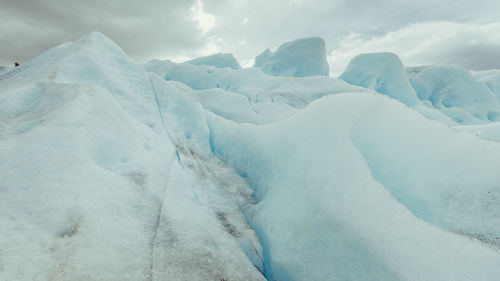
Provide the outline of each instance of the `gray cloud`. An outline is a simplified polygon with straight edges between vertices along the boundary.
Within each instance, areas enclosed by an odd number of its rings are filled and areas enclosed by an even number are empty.
[[[204,39],[192,18],[190,7],[195,4],[195,0],[187,1],[132,1],[98,1],[94,0],[86,1],[68,0],[64,1],[52,0],[39,1],[33,0],[0,0],[0,17],[2,21],[0,28],[0,63],[10,63],[14,60],[24,61],[37,55],[48,48],[63,42],[74,40],[84,33],[96,30],[101,31],[115,41],[131,56],[141,61],[154,57],[159,57],[165,54],[174,56],[195,51],[204,44]]]
[[[218,22],[212,33],[224,40],[220,45],[226,51],[234,50],[236,56],[247,58],[268,47],[276,48],[282,42],[305,36],[318,36],[324,38],[330,51],[339,47],[339,42],[350,33],[360,33],[365,39],[383,35],[390,31],[394,31],[413,23],[432,21],[444,21],[485,23],[499,21],[497,12],[500,8],[500,2],[495,0],[483,1],[478,5],[477,1],[467,0],[454,1],[450,0],[422,0],[418,1],[398,0],[381,0],[377,1],[367,0],[338,0],[330,1],[280,0],[270,1],[264,0],[239,1],[204,0],[207,12],[212,13]],[[235,42],[246,41],[247,45],[236,49]],[[240,24],[247,16],[248,20],[244,25]]]
[[[446,22],[426,22],[410,25],[393,32],[365,40],[360,34],[352,34],[342,40],[339,47],[331,52],[329,59],[334,74],[339,74],[353,57],[361,53],[390,51],[399,55],[405,65],[412,66],[434,64],[456,64],[471,70],[482,70],[496,68],[500,68],[500,23],[483,24]]]
[[[499,21],[500,0],[483,0],[480,5],[474,0],[376,0],[320,0],[316,1],[296,0],[256,0],[252,1],[234,0],[200,0],[209,23],[209,27],[193,20],[193,8],[199,0],[134,1],[128,0],[116,1],[38,0],[0,0],[0,43],[0,64],[10,63],[14,60],[24,61],[57,44],[78,38],[81,34],[94,30],[99,30],[111,38],[136,60],[144,62],[151,58],[187,58],[219,51],[232,52],[240,60],[251,59],[267,47],[274,49],[283,42],[300,37],[318,36],[325,39],[329,53],[343,48],[346,39],[351,34],[357,34],[357,39],[365,43],[403,29],[411,24],[440,21],[480,25]],[[474,47],[466,45],[446,46],[454,52],[429,52],[425,54],[426,59],[459,64],[472,68],[500,68],[498,60],[486,57],[495,55],[498,41],[484,42]],[[372,50],[360,48],[367,52]]]

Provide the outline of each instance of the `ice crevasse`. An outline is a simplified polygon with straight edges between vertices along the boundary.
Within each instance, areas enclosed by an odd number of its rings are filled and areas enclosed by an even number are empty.
[[[500,275],[500,191],[498,127],[489,113],[497,110],[496,105],[486,105],[494,99],[492,73],[470,73],[452,68],[435,68],[451,77],[447,83],[465,83],[484,90],[482,98],[465,99],[451,89],[446,91],[423,73],[429,68],[405,69],[397,57],[387,54],[356,61],[341,79],[330,78],[321,58],[314,64],[320,68],[309,73],[309,65],[289,57],[303,58],[303,41],[285,45],[259,62],[274,69],[281,64],[283,72],[268,73],[264,67],[241,69],[226,57],[214,56],[184,63],[156,60],[141,66],[133,61],[116,44],[97,31],[53,48],[26,64],[0,75],[0,270],[0,280],[361,280],[497,280]],[[387,76],[369,68],[386,64]]]

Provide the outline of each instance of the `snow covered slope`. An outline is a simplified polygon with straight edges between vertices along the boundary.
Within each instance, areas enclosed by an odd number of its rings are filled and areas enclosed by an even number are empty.
[[[284,281],[315,280],[496,281],[500,275],[500,173],[500,142],[481,139],[475,135],[496,140],[497,124],[449,128],[458,117],[420,97],[397,59],[387,53],[374,58],[373,65],[386,66],[387,76],[359,64],[349,76],[361,75],[372,82],[359,87],[327,76],[287,77],[268,75],[258,68],[240,69],[156,60],[142,66],[135,63],[118,46],[100,33],[90,33],[76,41],[62,44],[0,77],[0,280],[169,280],[176,281],[269,280]],[[486,124],[495,107],[487,96],[458,99],[457,108]],[[433,90],[430,96],[455,97],[460,82],[445,80],[450,89],[424,78]],[[302,44],[287,44],[274,54],[287,74],[299,64],[295,58],[277,55]],[[409,99],[414,95],[415,103],[401,103],[402,96],[393,91],[404,88]],[[468,86],[471,78],[461,72],[461,76]]]
[[[292,77],[300,77],[320,75],[325,76],[329,76],[329,66],[326,57],[326,52],[325,43],[323,39],[315,37],[310,38],[302,38],[282,44],[274,53],[267,49],[255,58],[255,63],[254,67],[258,67],[264,72],[271,75]]]
[[[111,41],[99,33],[91,33],[72,43],[67,43],[52,49],[14,71],[0,77],[0,174],[0,280],[265,280],[257,268],[262,268],[261,248],[255,232],[249,227],[242,211],[252,200],[252,189],[232,170],[210,155],[204,112],[199,104],[181,91],[172,91],[164,80],[148,74]]]
[[[458,133],[443,124],[428,119],[393,100],[368,93],[331,95],[318,100],[291,119],[267,126],[237,125],[214,116],[209,117],[213,149],[226,161],[248,177],[260,202],[253,211],[251,218],[262,240],[268,280],[496,280],[500,273],[500,252],[494,248],[499,246],[500,178],[496,168],[500,163],[500,145]]]
[[[241,67],[237,60],[236,60],[232,54],[228,53],[217,53],[219,54],[215,54],[207,56],[196,58],[185,62],[190,64],[199,65],[209,65],[213,66],[217,68],[226,68],[224,67],[230,68],[236,70],[241,69]]]

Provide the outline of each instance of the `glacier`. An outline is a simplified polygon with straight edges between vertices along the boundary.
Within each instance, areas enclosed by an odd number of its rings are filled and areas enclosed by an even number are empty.
[[[232,55],[217,54],[181,63],[157,59],[140,66],[104,34],[94,31],[73,42],[64,43],[15,68],[0,73],[0,275],[0,280],[264,280],[288,281],[309,280],[430,280],[498,280],[500,269],[500,129],[498,122],[498,70],[471,72],[455,66],[405,67],[397,56],[390,53],[364,54],[354,58],[340,79],[329,77],[323,39],[307,38],[286,43],[274,53],[267,51],[257,57],[255,67],[243,69]]]

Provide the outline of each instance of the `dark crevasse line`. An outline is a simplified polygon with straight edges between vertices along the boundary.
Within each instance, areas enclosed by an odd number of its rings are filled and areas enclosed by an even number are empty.
[[[265,278],[270,281],[274,281],[273,277],[271,263],[272,265],[272,259],[270,253],[270,245],[269,245],[267,237],[265,235],[263,230],[255,224],[253,220],[244,212],[244,214],[249,225],[255,232],[256,233],[262,248],[263,260],[263,273]]]
[[[162,118],[162,124],[166,133],[174,145],[175,147],[175,156],[180,165],[184,168],[182,157],[182,150],[177,146],[176,141],[174,141],[171,135],[169,130],[168,123],[164,116],[164,112],[162,110],[162,101],[160,96],[155,88],[155,77],[150,76],[150,81],[155,101],[160,118]],[[158,251],[157,241],[162,239],[161,234],[157,233],[161,228],[162,212],[165,216],[163,209],[163,202],[159,209],[152,241],[151,242],[152,246],[151,255],[151,264],[150,271],[154,273],[154,270],[156,257],[155,251]],[[251,255],[251,253],[247,253],[244,248],[242,249],[248,259],[262,275],[265,279],[264,266],[264,261],[262,257],[257,261],[253,262]],[[243,215],[249,228],[254,230],[248,218],[247,214],[240,208],[241,212]],[[261,244],[259,234],[255,231],[254,236],[258,243]],[[148,280],[152,280],[155,278],[152,273]],[[198,174],[202,177],[195,168],[193,172]],[[165,194],[168,187],[166,185],[165,190]],[[266,254],[266,249],[262,251]],[[185,148],[186,152],[190,149]],[[211,152],[211,148],[207,151]],[[213,155],[219,159],[215,154]],[[231,167],[230,164],[226,166]],[[240,174],[235,173],[236,176]],[[163,201],[166,199],[163,197]]]
[[[267,238],[263,231],[252,219],[246,211],[242,210],[248,224],[255,232],[258,238],[260,244],[262,248],[263,262],[263,273],[265,278],[270,281],[274,281],[272,271],[272,258],[270,252],[270,246]],[[241,177],[248,180],[246,181],[255,193],[255,188],[253,184],[249,181],[247,175],[241,171],[232,166],[221,158],[214,146],[213,139],[213,134],[212,130],[207,121],[207,126],[209,133],[209,143],[211,152],[224,163],[229,166],[233,168],[236,173]],[[253,196],[257,205],[259,202],[254,195]]]
[[[166,198],[167,188],[169,183],[168,180],[163,189],[163,194],[161,198],[160,199],[159,205],[156,212],[155,222],[153,228],[153,235],[150,241],[150,263],[149,270],[147,278],[148,281],[152,281],[154,276],[154,262],[155,246],[157,239],[159,226],[160,226],[161,217],[163,212],[164,203]],[[167,174],[170,176],[173,164],[169,166],[171,167],[168,170]]]
[[[162,125],[165,131],[170,138],[170,135],[167,128],[160,106],[158,95],[153,83],[152,78],[149,74],[148,76],[153,94],[154,98],[157,108],[159,114],[162,122]]]
[[[174,143],[173,138],[172,138],[170,133],[165,122],[165,119],[162,112],[159,100],[158,95],[153,82],[151,75],[148,75],[150,83],[154,98],[157,109],[165,132],[171,141],[173,143]],[[180,163],[180,157],[177,148],[175,148],[176,158],[179,163]]]
[[[155,221],[153,229],[153,235],[150,241],[150,263],[149,270],[147,278],[148,281],[152,281],[154,277],[154,264],[155,244],[157,240],[160,223],[166,197],[169,180],[164,185],[162,198],[159,198],[159,205],[157,210],[156,215]],[[160,105],[159,100],[154,84],[150,75],[148,75],[156,106],[165,132],[169,139],[173,144],[173,140],[167,128],[163,114]],[[180,157],[177,148],[175,150],[175,155],[178,162],[180,163]],[[169,179],[173,165],[167,168],[168,169],[167,174],[169,175],[168,179]]]

